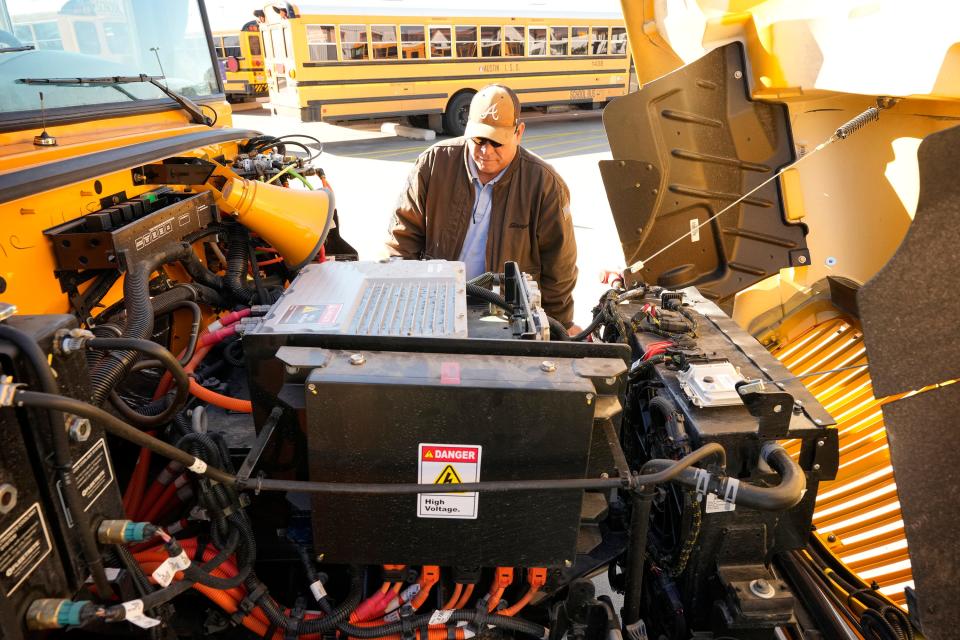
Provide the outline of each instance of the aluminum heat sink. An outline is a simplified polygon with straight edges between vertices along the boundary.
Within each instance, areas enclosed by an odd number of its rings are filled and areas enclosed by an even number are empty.
[[[392,336],[467,337],[465,275],[463,263],[442,261],[394,261],[385,262],[326,262],[305,267],[264,319],[261,331],[276,333],[307,333]]]

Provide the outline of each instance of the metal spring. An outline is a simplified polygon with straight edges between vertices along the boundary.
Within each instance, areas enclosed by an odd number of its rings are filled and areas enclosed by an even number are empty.
[[[839,127],[835,133],[835,137],[841,139],[845,139],[852,134],[870,122],[878,120],[880,112],[877,107],[870,107],[862,113]]]

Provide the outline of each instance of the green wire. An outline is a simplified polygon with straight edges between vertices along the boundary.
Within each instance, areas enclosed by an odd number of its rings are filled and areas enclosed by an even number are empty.
[[[314,190],[314,187],[306,180],[304,176],[303,176],[293,169],[288,167],[287,171],[293,176],[300,180],[300,182],[304,184],[308,190]]]

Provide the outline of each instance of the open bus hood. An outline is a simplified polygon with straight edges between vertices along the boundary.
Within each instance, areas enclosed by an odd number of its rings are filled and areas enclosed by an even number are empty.
[[[749,100],[742,45],[735,42],[714,50],[696,61],[644,86],[640,91],[611,102],[602,116],[614,159],[599,165],[628,266],[639,260],[648,261],[638,273],[627,276],[673,288],[695,285],[709,299],[732,304],[734,294],[786,267],[807,265],[810,257],[805,244],[806,226],[787,220],[777,180],[772,181],[738,205],[651,260],[647,258],[763,182],[795,158],[785,105]]]

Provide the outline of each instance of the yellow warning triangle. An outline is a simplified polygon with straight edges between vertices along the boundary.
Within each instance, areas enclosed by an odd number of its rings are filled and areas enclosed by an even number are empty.
[[[438,476],[434,482],[434,484],[449,484],[462,483],[461,479],[452,465],[448,464]]]
[[[424,455],[424,458],[433,458],[433,455],[432,450],[428,450]]]

